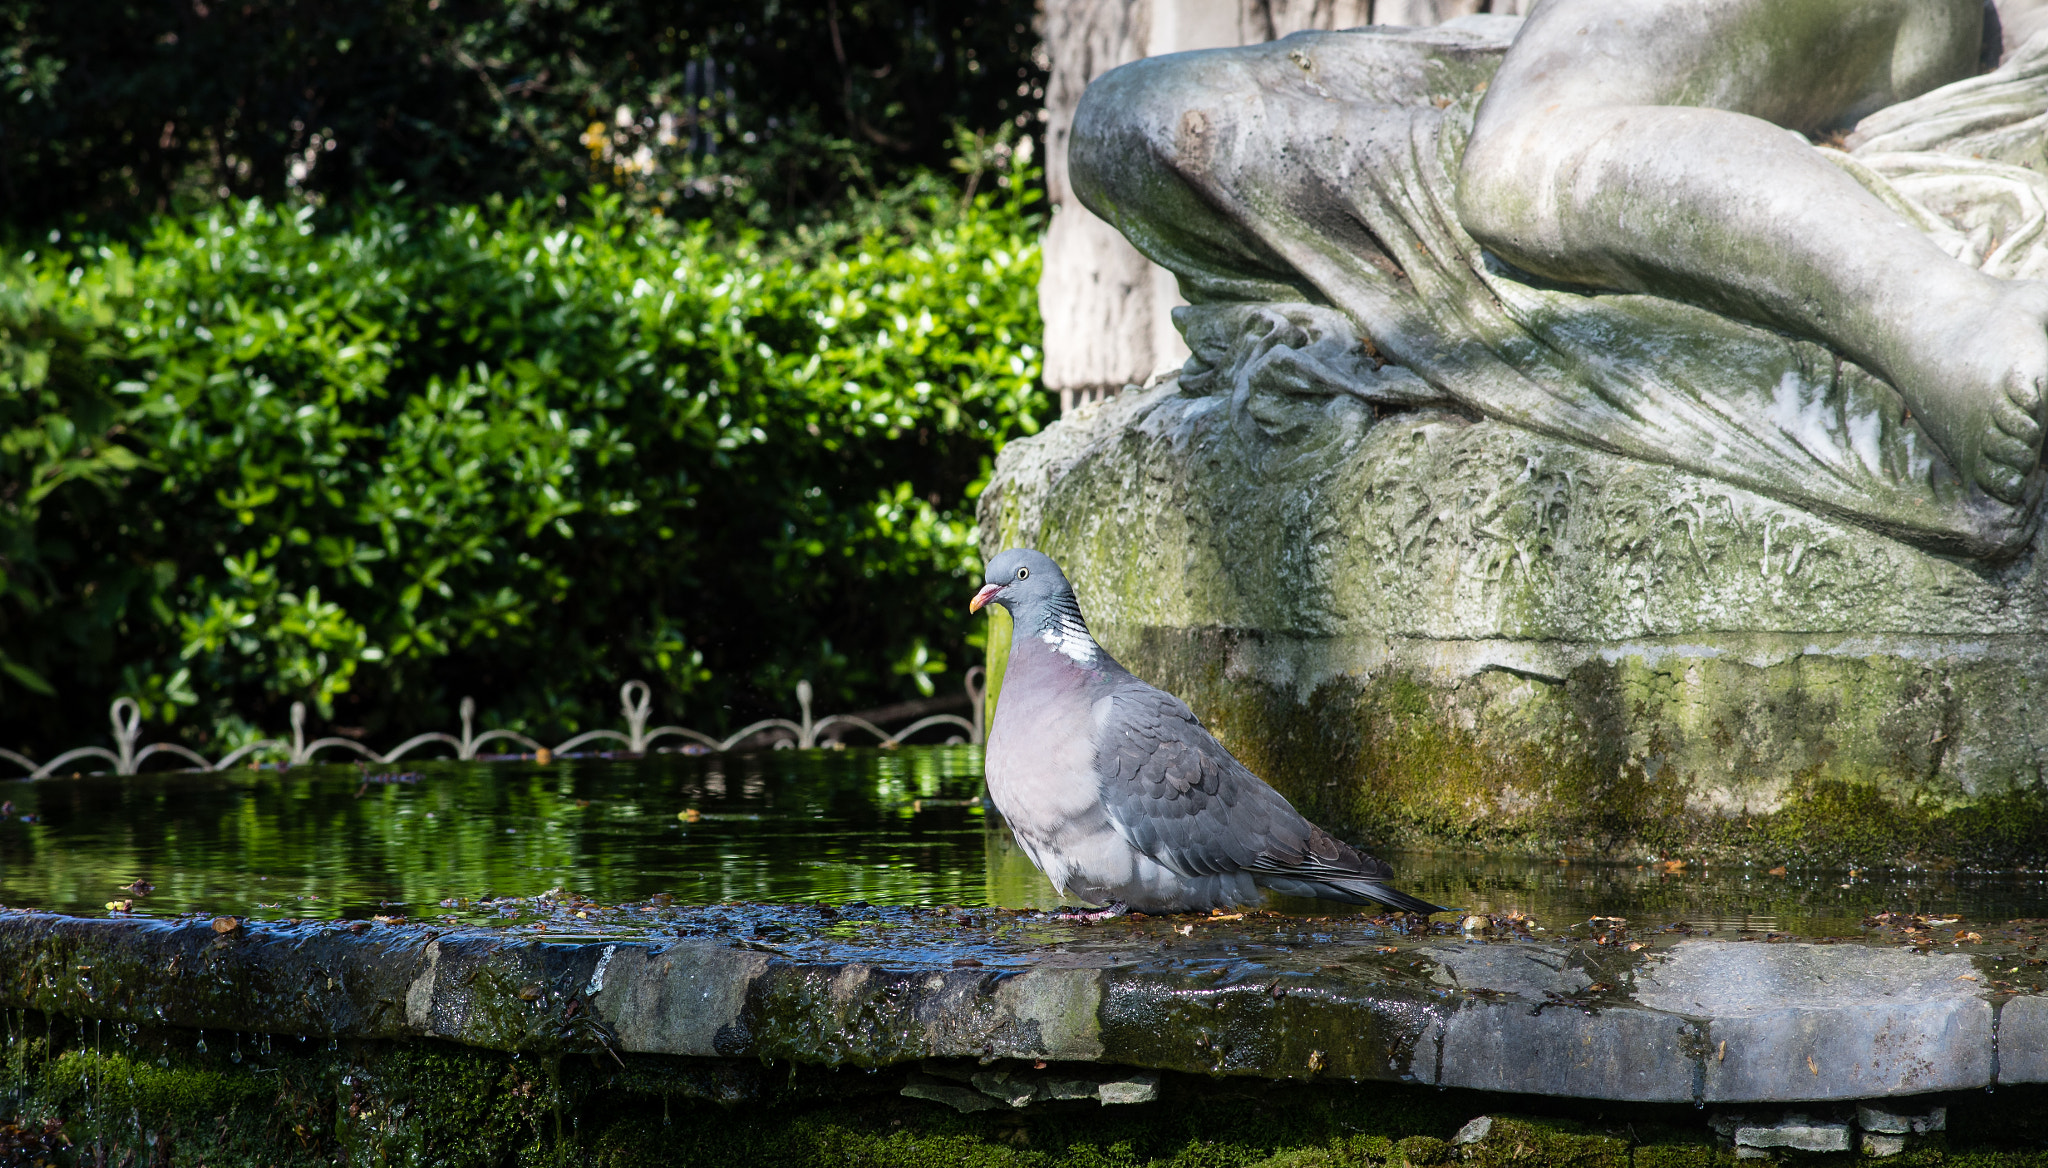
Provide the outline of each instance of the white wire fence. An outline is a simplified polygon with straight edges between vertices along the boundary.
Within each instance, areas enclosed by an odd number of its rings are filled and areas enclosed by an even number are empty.
[[[488,743],[508,743],[541,761],[573,756],[581,748],[604,742],[627,754],[644,754],[664,739],[678,739],[709,751],[724,752],[744,744],[803,749],[838,743],[851,731],[871,735],[879,746],[892,747],[923,731],[946,726],[960,731],[946,741],[982,744],[984,672],[979,666],[968,669],[964,683],[972,717],[943,713],[926,715],[893,732],[851,713],[813,719],[813,686],[806,679],[795,686],[801,719],[765,718],[722,738],[682,726],[646,727],[652,713],[650,688],[639,680],[628,681],[619,689],[626,730],[597,729],[580,733],[551,748],[518,731],[499,729],[474,732],[475,701],[465,696],[460,705],[461,733],[428,732],[414,736],[382,754],[350,737],[323,737],[308,741],[305,734],[306,706],[300,701],[291,706],[292,737],[253,741],[213,761],[180,744],[164,742],[139,745],[143,729],[140,708],[131,698],[116,699],[110,710],[115,749],[87,746],[66,751],[41,764],[17,752],[0,747],[0,759],[21,767],[32,780],[80,770],[88,760],[110,764],[114,774],[133,775],[149,760],[161,754],[190,764],[188,769],[223,770],[261,755],[286,755],[289,766],[311,763],[320,752],[352,752],[355,759],[390,763],[432,746],[451,747],[457,760],[474,760]]]

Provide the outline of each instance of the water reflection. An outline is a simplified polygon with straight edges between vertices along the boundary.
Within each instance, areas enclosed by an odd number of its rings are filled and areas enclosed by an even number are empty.
[[[970,746],[896,750],[782,751],[730,756],[663,756],[635,761],[576,760],[549,765],[422,763],[394,776],[347,766],[303,767],[284,773],[169,774],[0,784],[14,812],[0,828],[0,904],[103,915],[110,901],[131,900],[137,914],[232,913],[272,918],[396,915],[490,919],[470,902],[491,897],[531,896],[555,888],[613,904],[663,894],[682,902],[853,900],[901,904],[981,903],[985,896],[979,750]],[[140,876],[156,887],[145,897],[122,889]]]
[[[1451,854],[1392,856],[1405,886],[1436,902],[1496,914],[1518,909],[1557,926],[1599,915],[1624,916],[1633,928],[1683,922],[1718,935],[1773,932],[1809,936],[1857,937],[1864,919],[1883,911],[1959,916],[1979,922],[2048,916],[2048,878],[2030,873],[1965,874],[1904,870],[1806,870],[1775,873],[1760,865],[1689,865],[1673,870],[1652,864],[1575,862]]]
[[[822,901],[835,904],[1055,907],[1061,900],[981,803],[981,751],[967,746],[561,762],[541,765],[424,763],[385,773],[349,766],[0,783],[0,800],[14,805],[0,828],[0,904],[102,916],[125,900],[136,914],[231,913],[271,919],[387,916],[493,924],[510,910],[481,902],[560,890],[578,900],[613,905],[661,897],[674,904]],[[1987,920],[2048,916],[2048,884],[2041,875],[1815,871],[1775,874],[1757,867],[1667,867],[1450,854],[1393,854],[1402,886],[1439,903],[1491,914],[1520,910],[1559,930],[1596,915],[1628,917],[1633,928],[1684,921],[1713,931],[1855,936],[1864,917],[1885,909]],[[1342,906],[1295,900],[1274,906],[1315,916],[1355,914]]]

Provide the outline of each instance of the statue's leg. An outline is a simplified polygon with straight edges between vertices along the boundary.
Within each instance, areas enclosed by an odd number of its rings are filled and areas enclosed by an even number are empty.
[[[1367,33],[1303,33],[1262,45],[1168,55],[1123,65],[1091,83],[1077,111],[1069,159],[1072,186],[1081,201],[1178,278],[1181,291],[1193,305],[1272,301],[1342,305],[1368,348],[1397,358],[1421,345],[1442,349],[1441,315],[1455,316],[1464,288],[1440,270],[1457,241],[1431,229],[1433,194],[1452,185],[1446,175],[1432,187],[1418,154],[1434,159],[1440,115],[1429,86],[1449,77],[1488,77],[1494,48]]]
[[[1201,126],[1194,138],[1236,140],[1246,136],[1236,117],[1263,113],[1263,93],[1241,62],[1244,50],[1179,54],[1142,60],[1119,67],[1092,83],[1078,108],[1069,159],[1072,182],[1081,200],[1155,262],[1175,273],[1183,296],[1192,303],[1320,300],[1314,286],[1242,222],[1220,191],[1200,189],[1231,178],[1213,174],[1213,160],[1186,157],[1190,126]]]
[[[1970,73],[1981,33],[1980,0],[1553,0],[1530,19],[1488,92],[1462,165],[1458,214],[1469,232],[1496,253],[1535,274],[1566,282],[1668,295],[1822,341],[1886,377],[1967,478],[2013,502],[2040,458],[2043,401],[2048,399],[2048,285],[1991,278],[1951,258],[1784,126],[1822,129]]]

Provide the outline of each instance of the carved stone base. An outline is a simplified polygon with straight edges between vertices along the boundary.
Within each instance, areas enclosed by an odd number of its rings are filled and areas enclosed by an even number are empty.
[[[2048,856],[2048,814],[2039,793],[2048,752],[2048,606],[2035,553],[1996,567],[1942,557],[1697,475],[1599,452],[1426,404],[1427,387],[1392,367],[1374,370],[1335,336],[1342,319],[1301,309],[1275,313],[1268,345],[1239,345],[1230,364],[1088,406],[1004,452],[981,506],[982,550],[1035,545],[1064,564],[1097,635],[1126,666],[1186,699],[1240,756],[1311,815],[1370,844],[1452,844],[1642,855],[1731,854],[1746,858],[2011,862]]]

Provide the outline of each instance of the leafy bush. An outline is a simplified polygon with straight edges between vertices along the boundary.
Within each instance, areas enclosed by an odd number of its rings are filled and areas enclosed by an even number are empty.
[[[789,707],[794,681],[809,676],[831,706],[908,695],[967,663],[963,602],[974,563],[966,501],[1002,441],[1034,430],[1050,404],[1036,388],[1036,221],[1021,169],[969,204],[932,178],[860,207],[837,234],[721,239],[704,226],[622,214],[618,197],[600,193],[566,224],[521,202],[425,210],[387,202],[361,208],[338,230],[317,230],[313,212],[249,201],[188,219],[161,218],[142,244],[31,252],[0,276],[0,527],[6,574],[0,614],[0,741],[45,750],[104,735],[105,701],[126,693],[197,745],[217,747],[281,725],[292,699],[382,741],[418,728],[451,726],[461,696],[476,696],[487,720],[547,733],[615,721],[617,684],[636,675],[654,683],[662,713],[707,726]]]

